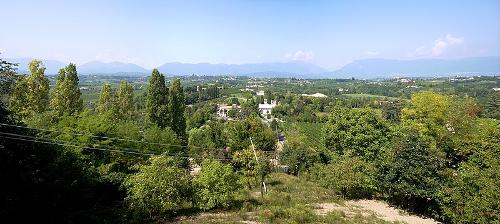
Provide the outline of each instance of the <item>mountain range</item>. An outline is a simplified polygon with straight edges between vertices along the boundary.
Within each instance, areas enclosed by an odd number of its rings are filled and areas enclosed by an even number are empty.
[[[330,71],[316,65],[309,63],[297,61],[278,63],[227,64],[220,64],[200,63],[196,64],[184,63],[166,63],[158,67],[161,72],[170,75],[208,75],[212,76],[219,75],[244,75],[258,77],[288,77],[311,78],[348,78],[353,77],[362,79],[381,78],[389,78],[397,76],[418,76],[427,77],[476,74],[487,75],[496,75],[500,74],[500,57],[470,57],[472,58],[450,59],[426,59],[404,60],[382,59],[367,59],[357,60],[344,66],[338,70]],[[97,61],[93,61],[77,66],[79,74],[85,74],[148,75],[152,71],[135,64],[129,63],[116,62],[106,63]],[[46,74],[56,74],[60,68],[64,67],[66,63],[54,60],[42,60],[46,68]],[[28,58],[14,58],[12,59],[5,59],[11,62],[19,63],[18,73],[27,73],[27,64],[34,59]]]

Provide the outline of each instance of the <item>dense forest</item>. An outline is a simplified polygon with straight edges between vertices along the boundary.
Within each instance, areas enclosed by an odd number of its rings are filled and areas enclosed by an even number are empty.
[[[427,216],[445,223],[494,223],[500,220],[500,92],[491,89],[498,86],[498,77],[484,77],[475,82],[433,82],[424,79],[411,82],[415,89],[393,80],[376,83],[360,80],[327,80],[307,81],[294,79],[248,80],[266,91],[263,96],[240,90],[246,86],[240,79],[229,79],[192,81],[201,77],[168,77],[153,69],[143,89],[126,80],[99,83],[99,91],[94,100],[81,88],[80,77],[74,63],[61,68],[53,80],[47,77],[42,61],[33,60],[29,65],[29,74],[17,74],[15,65],[1,59],[2,103],[0,107],[0,175],[4,182],[0,186],[0,217],[5,220],[48,222],[53,223],[116,223],[173,222],[184,216],[191,216],[212,211],[252,212],[252,216],[244,219],[275,223],[304,223],[308,222],[369,223],[375,220],[315,216],[309,204],[322,197],[326,200],[379,199],[412,213]],[[238,105],[241,109],[231,114],[229,119],[216,118],[216,109],[221,103]],[[258,104],[271,99],[278,101],[271,118],[259,114]],[[309,192],[322,192],[302,202],[307,195],[293,195],[290,190],[300,186],[307,187]],[[313,98],[301,94],[321,92],[329,97]],[[296,178],[294,184],[287,185],[285,178]],[[283,188],[276,190],[278,180],[285,183]]]

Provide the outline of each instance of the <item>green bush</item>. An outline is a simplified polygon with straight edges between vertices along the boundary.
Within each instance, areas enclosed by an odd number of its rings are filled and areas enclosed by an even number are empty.
[[[225,165],[218,161],[205,160],[202,165],[200,174],[193,179],[193,189],[194,193],[193,197],[195,206],[200,209],[207,210],[218,207],[222,207],[227,208],[234,202],[236,194],[240,187],[238,181],[238,177],[230,165]]]
[[[366,162],[359,157],[346,154],[336,158],[332,159],[331,163],[327,165],[316,165],[310,169],[310,173],[313,180],[314,180],[324,187],[334,190],[339,193],[344,197],[351,198],[358,198],[371,197],[376,190],[375,179],[374,181],[375,167],[371,164]]]
[[[381,187],[388,195],[391,201],[401,206],[420,213],[424,212],[433,213],[436,211],[436,204],[435,197],[437,192],[445,182],[446,171],[445,166],[444,154],[433,147],[430,140],[413,129],[403,129],[401,135],[394,139],[387,155],[387,159],[381,163],[378,169],[377,178]]]
[[[482,149],[471,156],[468,161],[461,163],[459,168],[455,173],[449,185],[442,188],[440,192],[442,207],[445,216],[455,223],[494,223],[500,221],[500,143],[498,139],[500,139],[500,129],[491,134],[492,138],[497,138],[494,141],[484,144]]]
[[[190,183],[190,178],[188,174],[176,164],[172,158],[164,156],[152,157],[147,165],[142,165],[138,167],[138,172],[126,178],[123,184],[127,191],[126,201],[132,210],[141,214],[147,214],[151,217],[159,215],[171,215],[185,202],[189,195]]]

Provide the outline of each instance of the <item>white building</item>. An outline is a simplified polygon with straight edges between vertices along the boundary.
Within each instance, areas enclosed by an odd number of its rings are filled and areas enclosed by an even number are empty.
[[[264,104],[259,104],[258,107],[259,111],[263,117],[266,117],[269,113],[269,116],[272,112],[272,108],[273,108],[277,105],[275,100],[271,100],[271,103],[269,104],[268,105],[267,100],[264,100]]]
[[[312,97],[319,98],[326,98],[327,96],[327,95],[320,93],[315,93],[313,94],[302,94],[302,96]]]
[[[264,94],[265,94],[263,90],[259,90],[261,91],[257,91],[256,94],[258,96],[264,96]]]
[[[218,104],[217,115],[220,118],[224,118],[224,119],[228,117],[228,112],[232,110],[238,110],[238,112],[241,112],[241,107],[235,104],[231,105],[220,104],[219,106]]]

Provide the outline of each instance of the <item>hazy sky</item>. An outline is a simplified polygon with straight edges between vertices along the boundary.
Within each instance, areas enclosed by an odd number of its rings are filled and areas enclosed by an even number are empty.
[[[337,68],[356,59],[369,58],[411,59],[428,57],[449,58],[475,56],[500,56],[500,0],[464,1],[457,0],[407,1],[276,1],[268,0],[228,1],[190,0],[172,1],[127,1],[123,0],[47,1],[0,0],[0,49],[3,57],[28,57],[60,60],[64,62],[82,63],[94,60],[132,62],[148,68],[152,68],[166,62],[252,63],[257,62],[283,62],[293,60],[307,61],[330,69]]]

